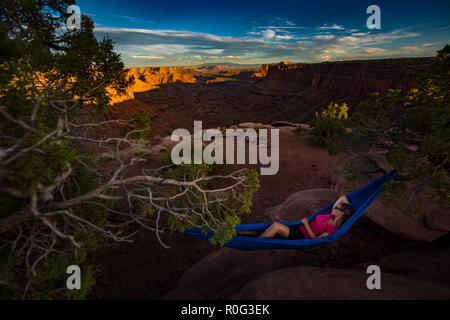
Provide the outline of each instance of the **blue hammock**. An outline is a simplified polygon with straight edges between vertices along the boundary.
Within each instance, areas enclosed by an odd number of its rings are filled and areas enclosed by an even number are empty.
[[[341,226],[333,233],[325,237],[312,239],[302,239],[292,240],[280,238],[264,238],[245,236],[235,236],[223,246],[241,250],[255,250],[312,248],[324,243],[330,242],[338,239],[355,223],[368,207],[376,198],[382,190],[382,185],[392,180],[397,174],[397,170],[393,170],[369,183],[361,188],[347,195],[348,200],[355,211],[353,215]],[[189,236],[208,241],[212,236],[212,231],[205,235],[200,228],[192,228],[180,233]],[[253,224],[244,224],[236,225],[236,231],[259,230],[264,230],[273,223],[255,223]],[[311,222],[317,215],[326,214],[330,212],[334,202],[307,218]],[[302,224],[299,221],[280,222],[287,226]]]

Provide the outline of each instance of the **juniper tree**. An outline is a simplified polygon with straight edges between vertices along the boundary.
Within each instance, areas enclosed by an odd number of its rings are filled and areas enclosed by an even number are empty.
[[[382,94],[374,92],[369,99],[359,104],[352,115],[351,120],[353,129],[346,143],[349,150],[356,152],[363,152],[374,146],[378,146],[388,150],[385,157],[393,166],[401,170],[404,180],[410,180],[415,179],[419,184],[418,192],[423,191],[423,186],[429,186],[433,191],[434,196],[444,205],[448,206],[450,186],[449,180],[450,174],[449,158],[450,138],[450,102],[449,98],[450,86],[450,64],[449,45],[439,51],[437,57],[431,59],[430,65],[418,73],[415,87],[405,92],[399,89],[391,89]]]
[[[131,119],[99,120],[99,115],[108,109],[111,91],[122,95],[133,81],[118,54],[114,52],[111,39],[96,40],[93,30],[93,22],[88,16],[82,16],[80,29],[67,30],[65,26],[67,6],[75,2],[68,0],[3,0],[0,9],[0,274],[0,297],[8,298],[83,298],[93,286],[94,278],[92,255],[87,254],[105,241],[130,242],[139,230],[153,231],[158,238],[163,228],[159,224],[162,216],[168,216],[169,230],[180,230],[192,226],[205,227],[206,231],[214,231],[213,241],[223,243],[231,238],[240,215],[250,211],[252,196],[259,184],[255,171],[242,170],[228,174],[214,175],[214,167],[204,165],[166,166],[151,170],[146,167],[147,159],[138,155],[130,158],[124,158],[121,151],[148,133],[150,120],[144,110]],[[73,263],[83,267],[82,290],[65,290],[66,268]],[[118,126],[126,128],[121,136],[106,136],[100,127]],[[108,155],[108,161],[98,155]]]

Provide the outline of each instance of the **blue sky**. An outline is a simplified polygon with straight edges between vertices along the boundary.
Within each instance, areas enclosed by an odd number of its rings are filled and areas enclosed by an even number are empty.
[[[90,16],[95,22],[95,34],[100,39],[107,35],[115,42],[115,50],[121,53],[126,66],[169,66],[229,62],[243,64],[277,63],[281,61],[302,62],[313,62],[400,57],[434,56],[437,50],[450,42],[450,1],[307,1],[287,1],[281,0],[261,1],[163,1],[111,0],[107,1],[77,0],[81,13]],[[381,10],[381,30],[369,30],[366,26],[366,20],[371,15],[366,13],[367,6],[377,4]]]

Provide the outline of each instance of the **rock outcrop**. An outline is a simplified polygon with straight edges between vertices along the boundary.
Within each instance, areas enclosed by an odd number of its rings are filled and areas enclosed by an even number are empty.
[[[196,83],[196,78],[192,73],[191,69],[187,69],[180,67],[150,67],[146,68],[134,68],[130,70],[133,72],[136,78],[152,86],[176,82],[178,81],[186,83]]]
[[[367,219],[387,230],[405,239],[426,242],[431,242],[447,234],[450,230],[450,217],[448,213],[448,208],[442,207],[431,198],[429,191],[425,188],[421,188],[418,192],[414,181],[408,181],[402,189],[391,192],[382,193],[371,205],[364,214],[362,218]],[[350,162],[348,161],[336,169],[336,173],[332,178],[332,188],[338,192],[344,194],[359,187],[364,185],[381,174],[378,172],[365,174],[357,172],[372,171],[364,158],[353,158]],[[387,171],[392,170],[392,166],[385,161],[383,154],[366,154],[365,156],[382,168]]]
[[[447,232],[440,230],[426,230],[429,226],[418,224],[413,228],[417,222],[409,216],[391,211],[384,206],[385,199],[380,196],[371,205],[359,221],[340,239],[313,249],[301,250],[285,250],[241,251],[222,247],[201,260],[185,272],[179,280],[177,287],[166,295],[164,299],[339,299],[450,299],[450,278],[448,271],[450,264],[450,248],[446,240],[432,247],[396,238],[395,234],[408,239],[427,241],[440,237]],[[263,213],[273,221],[299,220],[333,202],[341,195],[360,187],[381,174],[374,173],[363,178],[347,177],[344,173],[333,176],[333,189],[322,189],[304,190],[291,194],[280,204],[269,208]],[[366,285],[367,277],[366,268],[372,264],[380,266],[382,273],[382,290],[369,290]],[[361,169],[363,164],[352,163],[352,169]],[[389,171],[389,165],[377,159],[382,167]],[[390,216],[385,220],[377,220],[378,217]],[[447,224],[442,222],[440,229],[446,228]],[[379,223],[390,220],[397,223]],[[412,236],[414,232],[420,232],[417,237]],[[380,240],[385,247],[380,250]],[[395,244],[391,249],[386,248]],[[438,219],[443,219],[440,214]]]
[[[142,103],[158,110],[153,122],[152,134],[166,135],[176,128],[184,127],[196,120],[202,120],[207,127],[228,126],[242,122],[269,123],[276,121],[289,121],[297,123],[307,123],[313,118],[314,112],[326,106],[332,101],[339,103],[346,102],[351,110],[361,101],[365,99],[373,92],[381,92],[391,88],[400,88],[406,90],[414,85],[414,74],[426,64],[427,59],[359,61],[311,64],[293,64],[284,62],[276,65],[263,65],[258,72],[254,73],[252,68],[232,68],[224,66],[171,67],[149,68],[132,68],[129,73],[135,77],[135,85],[129,89],[128,95],[114,98],[112,102],[116,103],[133,98],[132,102]],[[167,130],[158,131],[161,121]]]
[[[251,67],[237,67],[222,65],[217,65],[213,66],[172,67],[138,67],[129,69],[128,76],[133,76],[135,80],[133,85],[128,88],[126,94],[118,95],[114,90],[110,89],[112,104],[116,104],[127,100],[131,100],[135,98],[133,93],[145,92],[158,87],[162,85],[174,83],[183,83],[187,84],[200,83],[208,84],[220,82],[231,81],[242,78],[242,75],[251,74],[255,68]]]
[[[288,196],[288,197],[282,204],[269,208],[265,211],[265,215],[271,218],[272,221],[289,221],[296,220],[298,221],[309,216],[313,213],[318,211],[329,204],[337,200],[340,196],[337,191],[330,189],[314,189],[310,190],[306,190],[297,192]]]
[[[111,104],[113,105],[128,100],[132,100],[135,98],[134,93],[144,92],[152,89],[162,84],[173,83],[179,81],[185,83],[195,83],[196,79],[191,69],[187,69],[183,67],[150,67],[146,68],[130,68],[127,76],[134,76],[134,84],[127,89],[127,93],[119,96],[114,90],[110,89],[109,91],[111,95]]]
[[[285,101],[289,101],[289,105],[285,107],[285,112],[291,115],[295,113],[303,115],[293,118],[297,121],[303,121],[311,118],[311,116],[318,108],[326,106],[330,101],[339,102],[345,102],[352,107],[369,96],[373,92],[383,92],[390,88],[396,88],[406,90],[414,86],[414,74],[428,64],[427,60],[410,60],[394,59],[392,60],[357,61],[310,64],[292,64],[282,63],[274,65],[263,65],[259,71],[253,76],[262,78],[252,88],[253,93],[269,97],[268,100],[283,96]]]
[[[164,299],[252,299],[361,299],[450,299],[450,281],[447,270],[450,266],[449,256],[449,248],[438,251],[411,251],[390,255],[373,262],[351,265],[341,268],[331,266],[326,268],[309,265],[315,259],[312,253],[297,252],[293,250],[259,251],[249,252],[223,248],[212,253],[187,270],[180,279],[177,287],[166,295]],[[367,277],[366,269],[369,264],[379,265],[382,271],[382,281],[381,290],[369,290],[366,285]],[[318,254],[327,255],[332,254],[328,248]]]
[[[341,99],[357,99],[376,91],[384,91],[391,88],[409,89],[414,83],[414,74],[423,67],[427,65],[426,61],[420,60],[403,61],[401,58],[397,60],[354,61],[311,64],[293,64],[281,62],[280,64],[272,65],[263,65],[260,72],[265,74],[264,78],[255,86],[254,90],[266,95],[277,95],[281,94],[286,95],[304,95],[306,89],[324,90],[329,91],[331,95],[338,93]]]
[[[111,88],[107,88],[108,93],[111,100],[110,104],[112,105],[120,103],[128,100],[132,100],[135,98],[134,93],[133,87],[128,87],[125,94],[118,94],[117,91]]]
[[[248,282],[237,292],[230,297],[231,299],[254,300],[276,300],[281,299],[285,300],[330,299],[336,300],[361,299],[431,299],[450,299],[450,287],[440,283],[404,275],[382,273],[382,288],[378,290],[369,290],[366,285],[367,275],[364,269],[357,270],[349,269],[324,268],[300,266],[276,270],[254,278]]]

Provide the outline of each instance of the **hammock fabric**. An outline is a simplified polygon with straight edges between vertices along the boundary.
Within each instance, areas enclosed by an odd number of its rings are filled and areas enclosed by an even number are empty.
[[[347,194],[347,198],[355,211],[349,219],[332,234],[321,238],[292,240],[281,238],[264,238],[244,236],[235,236],[227,243],[223,246],[241,250],[256,250],[279,249],[295,249],[310,248],[339,239],[359,218],[380,193],[384,184],[392,180],[397,174],[397,170],[393,170],[351,193]],[[192,228],[182,232],[182,234],[207,241],[212,237],[212,231],[205,235],[200,228]],[[255,223],[253,224],[244,224],[236,225],[236,231],[259,230],[264,230],[273,223]],[[311,222],[317,215],[330,213],[334,202],[307,218]],[[302,224],[299,221],[280,222],[287,226]]]

